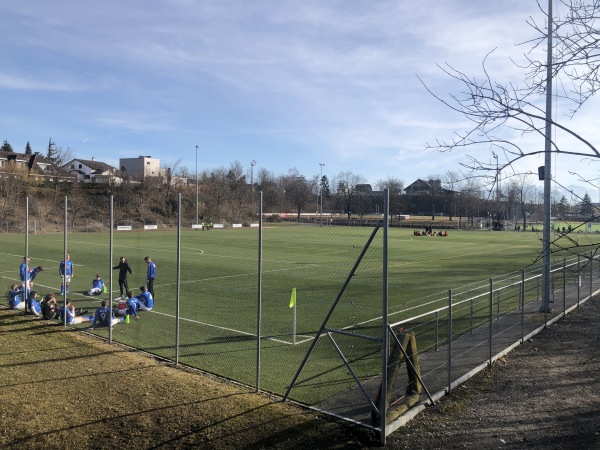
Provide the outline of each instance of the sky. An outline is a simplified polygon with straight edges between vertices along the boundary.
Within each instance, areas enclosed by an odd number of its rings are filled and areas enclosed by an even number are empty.
[[[145,155],[160,159],[163,166],[187,167],[190,173],[214,170],[239,161],[250,176],[251,161],[255,161],[254,174],[261,168],[283,176],[293,168],[309,179],[322,173],[332,180],[341,172],[353,172],[375,187],[378,181],[394,176],[408,185],[418,178],[444,175],[449,169],[458,171],[469,153],[490,161],[490,148],[443,153],[426,149],[425,144],[450,138],[470,125],[465,119],[431,96],[419,79],[441,96],[459,92],[438,66],[448,64],[466,73],[480,76],[482,60],[493,49],[486,66],[501,80],[521,82],[523,73],[509,59],[520,57],[530,47],[519,45],[535,35],[525,21],[531,16],[544,23],[535,0],[252,0],[103,0],[5,0],[0,3],[0,22],[4,34],[0,48],[0,140],[7,139],[16,151],[23,151],[28,141],[34,150],[46,154],[49,138],[61,149],[70,149],[77,158],[99,160],[118,167],[118,159]],[[588,178],[597,176],[597,166],[579,158],[556,161],[554,176],[563,186],[582,185],[573,171]],[[592,142],[600,140],[596,111],[600,105],[592,101],[568,124]],[[521,163],[524,170],[536,171],[544,160],[533,158]],[[543,139],[528,137],[529,145],[543,147]],[[506,138],[521,138],[506,130]]]

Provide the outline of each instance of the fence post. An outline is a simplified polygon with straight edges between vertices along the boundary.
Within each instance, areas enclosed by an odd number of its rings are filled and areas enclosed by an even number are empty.
[[[470,332],[472,335],[473,329],[473,298],[471,298],[470,303]]]
[[[591,299],[593,292],[593,251],[590,251],[590,297],[589,295],[590,299]]]
[[[451,384],[452,380],[452,319],[452,290],[449,290],[448,293],[448,394],[450,394],[452,388]]]
[[[563,258],[563,315],[566,315],[566,258]]]
[[[179,365],[180,349],[180,297],[181,275],[181,199],[181,192],[178,195],[178,206],[177,229],[177,241],[176,248],[177,246],[176,263],[176,334],[176,339],[175,343],[176,347],[175,351],[176,355],[175,361],[176,365]]]
[[[435,351],[438,351],[439,349],[439,311],[436,310],[435,317]]]
[[[257,334],[256,351],[257,351],[256,358],[256,392],[259,392],[260,388],[261,362],[261,348],[262,300],[262,255],[263,225],[263,191],[259,192],[258,206],[259,210],[258,245],[258,259],[257,264],[258,268],[257,291],[257,329],[256,336]]]
[[[113,263],[112,265],[113,259],[113,226],[112,226],[114,218],[114,204],[113,195],[111,195],[109,205],[110,222],[109,237],[109,279],[110,293],[109,297],[110,319],[111,321],[108,332],[108,342],[112,344],[113,336],[112,316],[113,312]]]
[[[500,289],[499,289],[495,292],[497,292],[497,320],[501,319],[500,318],[500,299],[501,295],[500,293]]]
[[[492,361],[492,348],[493,326],[493,278],[490,278],[489,304],[489,337],[488,341],[489,347],[489,364],[491,367]]]
[[[582,281],[581,274],[581,269],[580,264],[581,256],[579,253],[577,256],[578,260],[577,261],[577,304],[579,307],[580,301],[580,295],[581,279]]]
[[[525,300],[525,271],[526,270],[522,269],[521,274],[521,330],[522,334],[521,339],[521,343],[524,343],[524,337],[525,335],[524,326],[525,310],[524,312]]]

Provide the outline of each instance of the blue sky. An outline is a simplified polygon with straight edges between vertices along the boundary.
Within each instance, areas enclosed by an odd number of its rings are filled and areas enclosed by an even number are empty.
[[[281,176],[294,167],[309,179],[322,170],[331,180],[342,170],[359,174],[372,184],[391,175],[410,183],[415,179],[458,169],[465,153],[440,154],[423,149],[426,142],[447,138],[468,126],[465,120],[432,98],[420,84],[417,75],[442,96],[456,89],[435,65],[448,63],[467,73],[480,74],[482,57],[495,48],[487,67],[502,80],[519,80],[520,73],[508,60],[529,48],[515,46],[534,35],[524,21],[532,15],[543,22],[534,0],[302,0],[218,0],[147,0],[141,1],[4,0],[0,5],[3,41],[0,47],[1,139],[6,139],[20,152],[29,140],[34,150],[45,153],[50,136],[59,147],[71,149],[78,158],[102,160],[117,167],[119,157],[154,156],[170,166],[177,161],[194,173],[197,144],[199,171],[225,167],[237,159],[250,172],[250,161]],[[578,170],[586,176],[597,176],[597,166],[573,158],[557,162],[556,178],[563,184],[580,184],[568,171]],[[571,125],[593,142],[598,139],[596,103],[589,103]],[[533,170],[544,162],[532,159],[522,167]],[[489,159],[489,149],[482,149],[482,158]],[[543,140],[531,141],[531,145],[543,147]]]

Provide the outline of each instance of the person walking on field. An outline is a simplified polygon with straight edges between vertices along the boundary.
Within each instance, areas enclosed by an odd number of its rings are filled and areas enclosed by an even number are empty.
[[[70,259],[70,254],[66,254],[66,259],[60,263],[59,270],[59,274],[61,277],[61,295],[65,294],[65,290],[68,295],[69,291],[69,286],[71,279],[74,275],[74,268],[73,263]]]
[[[155,277],[156,275],[156,266],[149,256],[146,256],[144,259],[148,266],[147,269],[147,288],[148,290],[151,294],[153,298],[155,298],[154,289],[153,289]]]
[[[132,270],[124,256],[121,256],[119,264],[112,269],[119,269],[119,275],[118,279],[120,292],[120,298],[123,298],[125,292],[125,295],[129,291],[127,278],[128,274],[132,274]]]

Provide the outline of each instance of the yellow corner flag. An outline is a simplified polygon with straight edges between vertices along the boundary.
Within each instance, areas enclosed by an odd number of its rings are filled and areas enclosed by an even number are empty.
[[[292,308],[296,305],[296,288],[292,288],[292,291],[290,300],[289,307]]]

